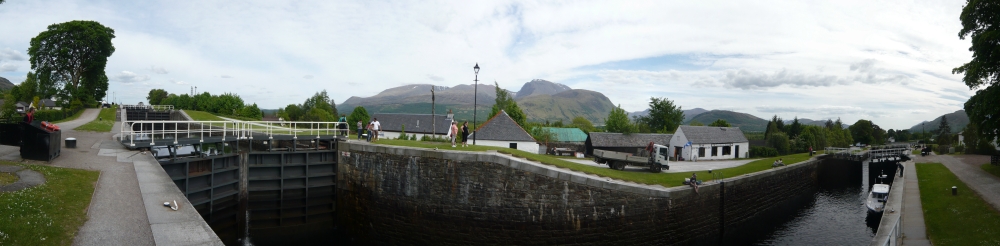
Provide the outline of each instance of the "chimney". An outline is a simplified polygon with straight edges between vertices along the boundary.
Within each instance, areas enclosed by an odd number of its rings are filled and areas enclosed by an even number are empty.
[[[452,120],[452,122],[454,118],[454,114],[453,114],[451,109],[449,109],[447,114],[447,118],[448,120]]]

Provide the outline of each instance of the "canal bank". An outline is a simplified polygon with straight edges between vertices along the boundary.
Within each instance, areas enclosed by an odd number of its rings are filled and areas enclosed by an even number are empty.
[[[686,186],[669,188],[625,182],[562,169],[503,154],[435,150],[379,145],[350,141],[339,145],[340,159],[338,167],[337,220],[350,239],[357,244],[396,244],[401,243],[440,244],[695,244],[744,243],[758,236],[764,226],[760,225],[810,202],[818,186],[818,170],[823,164],[822,156],[788,166],[703,184],[697,192]]]

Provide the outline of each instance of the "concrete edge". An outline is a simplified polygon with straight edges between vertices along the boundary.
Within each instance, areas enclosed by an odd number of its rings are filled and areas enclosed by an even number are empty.
[[[136,174],[146,213],[154,241],[158,245],[224,245],[218,236],[201,216],[186,197],[176,186],[159,164],[152,156],[143,154],[134,158],[138,160],[132,162],[136,169]],[[176,200],[180,208],[177,212],[163,206],[161,201],[165,199]],[[156,200],[151,197],[158,197],[163,199]]]
[[[898,176],[902,170],[898,170],[892,175],[898,175],[894,179],[886,205],[876,234],[869,245],[874,246],[883,245],[897,245],[901,244],[901,223],[900,221],[902,213],[903,194],[905,190],[905,177]],[[910,160],[905,162],[911,163],[914,161]],[[896,242],[895,244],[891,244],[891,242]]]

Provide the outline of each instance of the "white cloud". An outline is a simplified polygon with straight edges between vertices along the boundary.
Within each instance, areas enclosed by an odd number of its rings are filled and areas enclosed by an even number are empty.
[[[443,77],[431,74],[426,74],[427,78],[435,82],[440,82],[444,81],[444,79]]]
[[[0,61],[22,61],[26,60],[25,56],[16,51],[9,48],[3,48],[5,49],[0,49]]]
[[[148,70],[154,73],[159,74],[165,74],[169,73],[166,69],[162,67],[150,66],[150,68]]]
[[[170,80],[171,83],[178,85],[190,85],[190,84],[184,81]]]
[[[233,78],[232,76],[226,75],[220,75],[220,78],[227,79]]]
[[[315,77],[312,75],[306,75],[302,77],[305,79],[312,79]]]
[[[15,71],[17,70],[17,66],[13,64],[7,63],[3,63],[1,64],[0,65],[0,72],[10,72]]]
[[[123,71],[119,73],[119,74],[111,76],[112,80],[120,82],[127,83],[142,82],[147,81],[151,78],[147,75],[144,75],[138,74],[128,71]]]

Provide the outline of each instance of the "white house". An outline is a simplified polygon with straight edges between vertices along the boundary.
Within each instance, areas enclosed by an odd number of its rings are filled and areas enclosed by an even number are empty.
[[[694,160],[693,155],[698,160],[715,160],[741,158],[747,158],[749,150],[749,142],[741,130],[737,127],[685,126],[687,125],[681,125],[671,138],[669,145],[673,147],[671,155],[675,157],[680,157],[684,160]]]
[[[478,145],[492,146],[516,149],[531,153],[540,153],[539,145],[536,140],[503,111],[502,111],[495,116],[484,123],[479,129],[469,136],[468,144],[473,144],[473,138],[475,138],[475,144]]]
[[[405,131],[406,135],[411,136],[415,134],[419,140],[425,136],[436,136],[442,138],[446,138],[453,118],[453,114],[443,115],[419,114],[385,113],[377,113],[372,115],[373,118],[378,120],[382,129],[382,134],[381,138],[388,139],[393,139],[398,138]],[[348,124],[352,131],[356,131],[356,122],[350,122]]]

